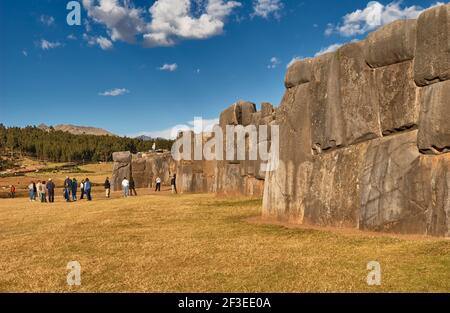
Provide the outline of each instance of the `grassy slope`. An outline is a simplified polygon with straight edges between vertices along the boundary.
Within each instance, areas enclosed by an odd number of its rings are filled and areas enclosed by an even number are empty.
[[[24,199],[0,200],[0,291],[145,291],[149,292],[184,291],[300,292],[309,291],[450,291],[450,241],[442,239],[383,236],[355,232],[348,234],[336,231],[286,227],[249,222],[246,218],[260,214],[260,200],[223,199],[210,195],[157,196],[148,195],[136,198],[105,200],[96,200],[88,205],[84,202],[66,204],[59,201],[51,206],[28,202]],[[74,288],[66,286],[66,264],[72,260],[80,261],[82,268],[82,286]],[[372,259],[382,263],[382,287],[368,287],[365,281],[367,273],[366,265]]]

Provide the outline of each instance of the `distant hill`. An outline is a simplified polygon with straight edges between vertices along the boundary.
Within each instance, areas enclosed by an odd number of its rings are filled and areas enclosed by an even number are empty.
[[[104,129],[100,128],[84,126],[79,126],[67,124],[58,124],[60,125],[53,126],[53,129],[70,133],[76,135],[93,135],[100,136],[104,135],[115,136],[115,135],[108,131]],[[37,127],[43,130],[48,131],[50,130],[50,126],[48,126],[45,124],[41,124]]]
[[[144,135],[139,136],[134,138],[137,139],[141,140],[146,141],[154,140],[154,138]]]

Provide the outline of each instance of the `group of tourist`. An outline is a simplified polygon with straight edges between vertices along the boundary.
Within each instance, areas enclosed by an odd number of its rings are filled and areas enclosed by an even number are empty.
[[[47,182],[41,181],[36,182],[32,181],[28,186],[29,199],[33,202],[37,200],[43,203],[46,202],[54,202],[55,193],[56,185],[50,177]],[[85,194],[88,201],[92,201],[91,193],[91,189],[92,185],[87,177],[84,181],[83,179],[79,185],[76,178],[70,179],[68,176],[64,181],[64,186],[63,193],[64,199],[68,202],[73,201],[77,201],[77,195],[78,187],[80,187],[80,199],[83,199]],[[15,186],[14,188],[14,194],[11,196],[14,197],[15,191]]]
[[[33,180],[28,186],[28,190],[29,196],[30,201],[36,201],[36,199],[41,202],[54,202],[54,199],[55,185],[52,179],[50,177],[47,182],[45,181],[38,181],[36,184]]]
[[[135,197],[136,195],[137,197],[137,193],[135,189],[135,183],[133,178],[132,177],[128,180],[125,176],[121,183],[122,187],[123,195],[124,197],[133,196],[133,192]],[[171,187],[172,193],[177,193],[176,184],[176,174],[174,174],[171,178]],[[155,181],[156,184],[155,188],[155,192],[160,192],[161,190],[161,183],[162,181],[160,177],[158,176]],[[105,181],[105,189],[107,189],[107,197],[109,197],[109,192],[110,184],[107,178],[107,184]],[[108,190],[107,188],[108,185]]]
[[[66,202],[76,201],[78,200],[77,195],[79,189],[80,200],[84,199],[85,195],[88,201],[92,201],[91,189],[92,191],[92,185],[89,178],[83,179],[79,184],[76,178],[71,178],[67,176],[64,182],[63,195]],[[56,185],[50,177],[47,181],[37,181],[39,182],[32,181],[28,186],[29,199],[33,202],[37,200],[43,203],[46,202],[54,203],[55,191]],[[124,197],[133,196],[137,196],[134,179],[131,176],[129,180],[125,176],[122,182],[122,188]],[[110,198],[111,194],[111,184],[108,176],[104,183],[105,194],[106,198]],[[176,184],[176,173],[171,178],[171,187],[172,193],[177,193]],[[161,192],[161,185],[162,181],[160,177],[157,177],[155,181],[156,185],[155,188],[155,192]],[[10,185],[9,197],[13,198],[15,197],[16,189],[14,185]]]
[[[77,201],[78,182],[75,178],[71,179],[67,176],[64,182],[64,197],[67,202],[73,201]],[[91,193],[92,185],[89,179],[89,178],[85,178],[87,179],[82,180],[79,185],[80,191],[80,200],[84,199],[85,194],[88,201],[89,201],[93,200],[92,199]]]

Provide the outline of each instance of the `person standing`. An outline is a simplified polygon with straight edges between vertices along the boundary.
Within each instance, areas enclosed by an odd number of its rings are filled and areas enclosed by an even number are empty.
[[[172,193],[177,193],[176,184],[176,174],[174,174],[171,180]]]
[[[74,179],[73,177],[72,182],[72,199],[73,201],[77,201],[77,195],[76,195],[77,193],[78,183],[75,177]]]
[[[31,182],[28,186],[29,196],[30,202],[33,201],[34,201],[34,189],[33,184],[34,186],[34,182]]]
[[[72,180],[67,176],[64,182],[64,196],[67,202],[70,202],[70,196],[72,188]]]
[[[161,178],[158,176],[156,179],[156,184],[155,193],[156,191],[160,192],[161,182]]]
[[[37,188],[35,182],[33,182],[33,201],[37,200],[36,199],[37,193]]]
[[[46,185],[46,186],[48,193],[48,201],[51,203],[55,202],[54,201],[55,184],[53,182],[51,178],[50,177]]]
[[[80,200],[82,200],[84,197],[84,183],[85,183],[84,179],[83,179],[80,184],[80,194],[81,192],[80,196]]]
[[[122,186],[123,192],[124,197],[128,197],[129,193],[129,182],[125,176],[122,182]]]
[[[130,177],[129,184],[129,192],[132,197],[134,191],[134,195],[137,196],[137,193],[135,189],[135,183],[133,177]]]
[[[91,181],[90,183],[89,178],[87,178],[85,179],[84,188],[84,193],[86,194],[88,202],[89,201],[93,200],[92,199],[91,194]]]
[[[10,196],[11,198],[15,198],[15,195],[16,189],[14,185],[10,185]]]
[[[41,184],[42,185],[40,181],[38,181],[36,185],[36,187],[37,191],[36,196],[39,201],[41,201],[41,193],[42,189],[41,186],[42,188]]]
[[[42,186],[42,189],[41,202],[47,202],[47,193],[46,182],[44,181],[41,182]]]
[[[110,198],[110,191],[111,185],[109,179],[109,177],[107,177],[104,183],[105,192],[106,198]]]

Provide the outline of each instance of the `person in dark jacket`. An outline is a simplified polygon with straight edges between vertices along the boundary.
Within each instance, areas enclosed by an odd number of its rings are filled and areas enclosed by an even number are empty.
[[[51,203],[55,202],[54,201],[55,184],[53,182],[51,178],[50,177],[46,185],[47,190],[48,194],[48,201]]]
[[[131,177],[129,181],[129,192],[130,196],[133,196],[133,191],[134,193],[134,195],[137,196],[137,193],[135,189],[135,183],[133,177]]]
[[[33,201],[37,200],[36,199],[37,193],[37,187],[35,182],[33,182]]]
[[[72,190],[71,188],[72,194],[72,199],[73,201],[77,201],[77,194],[76,196],[77,192],[78,184],[76,178],[73,178],[72,181]]]
[[[109,177],[107,177],[104,184],[105,192],[105,194],[107,198],[110,198],[110,191],[111,185],[109,179]]]
[[[174,174],[171,180],[172,193],[177,193],[176,184],[176,174]]]
[[[88,202],[89,201],[93,200],[92,199],[91,194],[91,181],[90,183],[89,178],[86,178],[84,185],[84,193],[86,194]]]
[[[72,189],[72,180],[67,176],[64,182],[64,196],[67,202],[70,202],[70,197]]]

